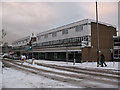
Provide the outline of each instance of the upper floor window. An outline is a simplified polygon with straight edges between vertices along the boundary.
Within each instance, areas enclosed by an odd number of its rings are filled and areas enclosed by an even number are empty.
[[[48,34],[45,34],[44,38],[48,38]]]
[[[25,42],[28,42],[28,39],[26,39]]]
[[[62,29],[62,35],[67,34],[68,34],[68,29],[64,29],[63,31]]]
[[[24,43],[24,40],[21,42]]]
[[[41,36],[38,36],[38,40],[42,39],[41,38]]]
[[[83,26],[81,25],[80,25],[75,28],[76,32],[82,31],[83,30]]]
[[[116,43],[115,41],[114,46],[120,46],[120,42],[118,42]]]
[[[57,32],[53,32],[52,34],[52,38],[53,37],[57,36]]]
[[[115,37],[114,42],[120,42],[120,38],[116,38]]]

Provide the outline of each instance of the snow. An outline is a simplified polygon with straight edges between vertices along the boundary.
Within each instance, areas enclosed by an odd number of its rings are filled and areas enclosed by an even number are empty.
[[[57,81],[50,79],[46,78],[42,76],[37,75],[30,73],[22,71],[20,71],[10,68],[6,68],[4,69],[3,78],[3,88],[72,88],[70,87],[75,88],[75,86],[72,86],[66,83],[60,82],[61,81]]]
[[[2,77],[0,80],[3,83],[0,83],[1,87],[6,88],[83,88],[80,86],[75,86],[71,84],[63,82],[50,79],[36,74],[34,74],[20,70],[15,69],[11,68],[4,68],[3,77],[2,74],[1,74],[0,75],[0,77]],[[104,69],[117,70],[117,71],[119,70],[118,66],[119,62],[106,62],[107,66],[108,67],[97,67],[96,68],[97,64],[96,62],[91,62],[77,63],[74,65],[73,66],[73,62],[68,62],[68,63],[60,61],[55,61],[39,60],[34,60],[34,62],[42,63],[46,64],[50,64],[64,66],[78,67],[82,68],[101,69],[101,70]],[[32,64],[32,65],[28,63],[26,63],[26,62],[22,64],[27,65],[34,67],[43,69],[47,70],[51,70],[57,72],[61,72],[69,74],[76,74],[73,72],[71,72],[60,70],[55,69],[46,67],[40,66],[36,64]],[[63,76],[57,75],[49,73],[47,73],[45,74],[53,75],[61,77],[65,77]],[[96,84],[96,82],[87,82],[88,83],[90,83],[94,85],[94,83]],[[0,67],[0,73],[1,73],[3,72],[2,71]],[[2,68],[2,64],[0,61],[0,64]],[[30,60],[26,60],[31,62],[31,58]],[[78,74],[82,76],[84,74]],[[74,79],[76,78],[72,78],[70,79]],[[103,86],[105,86],[104,84]],[[99,83],[98,84],[99,86]],[[109,85],[108,86],[109,88]]]
[[[118,64],[118,62],[113,62],[115,63],[111,62],[107,62],[108,67],[98,67],[94,66],[96,65],[96,62],[92,62],[91,64],[91,62],[87,62],[86,64],[86,62],[81,65],[82,64],[78,63],[75,65],[73,65],[70,61],[67,65],[66,62],[60,62],[52,61],[48,61],[40,60],[42,61],[38,60],[35,60],[35,62],[43,63],[46,64],[44,63],[49,64],[57,65],[66,66],[64,65],[69,66],[80,67],[84,68],[82,67],[87,68],[85,67],[90,68],[95,68],[104,69],[117,70]],[[38,68],[46,70],[48,70],[56,72],[60,72],[70,74],[76,74],[75,72],[71,72],[57,69],[47,67],[41,66],[34,64],[31,65],[31,64],[25,62],[25,63],[22,64],[27,65],[29,66]],[[79,76],[84,76],[88,77],[90,75],[79,73],[77,73]],[[108,74],[110,73],[106,74],[106,72],[105,75],[112,76]],[[102,74],[98,72],[97,72],[97,74]],[[118,75],[111,75],[113,76],[117,76]],[[47,73],[50,75],[51,74],[52,75],[51,73]],[[60,75],[55,75],[54,73],[55,76],[59,76]],[[104,80],[107,80],[105,77]],[[83,72],[87,72],[89,71],[85,71]],[[100,78],[102,77],[98,77],[96,78]],[[116,79],[113,80],[116,81]],[[103,74],[104,76],[104,73],[102,73]],[[31,61],[30,59],[29,61]],[[110,80],[109,78],[108,80]]]
[[[31,65],[31,64],[25,62],[25,63],[22,64],[27,65],[29,66],[38,68],[46,70],[50,70],[51,71],[64,73],[69,74],[77,74],[75,72],[71,72],[57,69],[47,67],[41,66],[34,64]],[[87,76],[85,77],[89,76],[87,74],[77,73],[79,76]],[[110,74],[106,74],[106,73],[104,74],[110,76],[108,75]],[[87,72],[89,71],[85,71],[83,72]],[[115,76],[117,75],[113,75],[111,76]],[[98,73],[99,75],[99,72],[97,72]],[[49,72],[48,74],[50,74]],[[43,62],[44,62],[44,61],[43,60]],[[50,63],[49,62],[49,64],[50,64]],[[55,64],[54,63],[54,65],[55,65]],[[96,72],[95,71],[95,73],[96,73]],[[102,73],[103,74],[105,73]],[[58,76],[58,75],[57,74],[57,76]],[[106,78],[105,77],[105,79],[106,79]],[[100,74],[101,74],[101,73],[100,73]]]
[[[0,90],[2,89],[2,62],[0,62]]]
[[[107,66],[108,67],[97,67],[97,62],[87,62],[79,63],[75,63],[75,65],[73,65],[73,62],[68,62],[68,63],[60,61],[54,61],[40,60],[33,60],[36,62],[40,63],[51,64],[63,66],[70,66],[74,67],[87,68],[101,69],[105,69],[116,70],[120,70],[119,68],[119,64],[120,62],[106,62]],[[30,60],[29,59],[29,61],[30,61]]]
[[[60,70],[52,68],[45,67],[37,65],[36,64],[32,65],[27,63],[23,63],[24,65],[28,65],[29,66],[38,68],[46,70],[49,70],[57,72],[69,73],[74,74],[73,72],[65,71]]]

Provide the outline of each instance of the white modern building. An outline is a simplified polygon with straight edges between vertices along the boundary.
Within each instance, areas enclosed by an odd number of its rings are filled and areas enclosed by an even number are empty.
[[[65,60],[72,61],[74,60],[72,59],[76,59],[77,62],[81,62],[81,60],[86,61],[96,61],[97,59],[97,40],[98,42],[97,35],[97,28],[96,21],[94,20],[88,19],[86,19],[79,21],[66,25],[56,28],[43,32],[37,34],[36,37],[37,38],[36,42],[33,42],[32,45],[32,51],[27,51],[27,54],[25,54],[31,56],[33,52],[33,57],[39,59],[58,60],[62,60],[67,61]],[[99,48],[101,52],[102,53],[104,54],[107,60],[111,60],[111,54],[110,50],[113,49],[113,36],[116,36],[116,27],[110,24],[102,23],[104,22],[99,22]],[[22,39],[16,41],[12,43],[13,47],[13,51],[14,50],[17,52],[22,51],[20,52],[24,52],[25,49],[23,49],[26,47],[29,40],[30,40],[30,36],[29,36]],[[24,48],[20,48],[21,47],[23,47],[24,45]]]

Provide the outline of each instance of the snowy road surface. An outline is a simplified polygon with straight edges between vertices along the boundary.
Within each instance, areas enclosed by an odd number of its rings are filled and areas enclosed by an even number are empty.
[[[100,83],[93,81],[88,80],[88,81],[83,79],[83,81],[81,82],[82,78],[78,83],[82,83],[83,84],[80,86],[81,85],[77,86],[76,85],[65,82],[58,81],[53,79],[51,79],[41,76],[37,74],[33,74],[29,72],[23,71],[22,70],[9,67],[10,68],[4,68],[3,77],[3,82],[2,87],[5,88],[83,88],[83,86],[88,87],[90,86],[88,85],[91,85],[97,88],[97,86],[103,86],[105,88],[114,87],[114,85],[110,85],[105,83],[106,82]],[[96,69],[95,68],[99,69],[103,70],[101,69],[113,70],[118,71],[118,67],[117,62],[113,63],[109,62],[107,63],[108,67],[95,67],[96,63],[82,63],[84,64],[77,63],[77,64],[73,66],[73,64],[71,63],[66,64],[66,62],[58,62],[54,61],[56,62],[51,61],[35,60],[35,62],[51,64],[65,66],[81,67],[86,68],[92,68]],[[46,70],[50,70],[61,73],[75,74],[76,73],[65,71],[45,67],[39,66],[35,64],[33,65],[26,63],[22,64],[25,65],[33,67],[40,68]],[[56,77],[59,76],[51,73],[47,73],[48,74]],[[63,76],[59,75],[61,77],[65,77],[66,79],[66,76]],[[79,74],[77,75],[82,76],[82,74]],[[41,73],[45,74],[45,72],[43,72]],[[74,83],[78,84],[76,82],[72,82]],[[83,75],[85,76],[84,73]]]
[[[34,62],[43,63],[47,64],[51,64],[63,66],[68,66],[77,67],[88,68],[92,68],[103,69],[107,69],[120,70],[119,66],[120,62],[106,62],[107,66],[108,67],[97,67],[96,68],[97,64],[96,62],[87,62],[81,63],[77,63],[74,65],[73,66],[73,62],[68,62],[66,65],[66,62],[60,61],[54,61],[40,60],[34,60]],[[30,60],[31,60],[31,59],[30,58]]]
[[[2,62],[0,60],[0,90],[2,89]]]
[[[76,86],[73,86],[66,84],[62,82],[56,81],[48,78],[42,77],[44,76],[39,76],[28,72],[20,71],[19,69],[19,71],[15,69],[11,68],[6,68],[4,69],[3,78],[3,88],[69,88],[73,87],[73,88]]]

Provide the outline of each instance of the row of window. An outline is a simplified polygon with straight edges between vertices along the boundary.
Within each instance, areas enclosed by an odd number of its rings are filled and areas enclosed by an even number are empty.
[[[87,41],[90,42],[90,36],[85,36],[81,37],[77,37],[64,39],[51,41],[40,43],[33,44],[34,47],[45,47],[43,46],[48,47],[53,47],[53,45],[58,46],[68,46],[81,45],[82,40],[83,41]]]
[[[120,38],[114,38],[114,42],[120,42]]]
[[[114,46],[120,46],[120,42],[114,42]]]
[[[58,32],[62,31],[62,35],[67,34],[68,34],[68,30],[71,29],[72,28],[66,29],[65,29],[58,31],[57,31],[43,35],[41,35],[37,37],[39,41],[42,37],[47,38],[48,38],[49,34],[52,34],[52,37],[56,37],[57,36],[57,32]],[[74,27],[76,32],[82,31],[83,29],[83,25],[79,25],[75,27]]]
[[[114,50],[114,57],[113,55],[114,59],[120,59],[120,49],[116,50]]]
[[[12,45],[17,45],[21,44],[28,43],[29,39],[24,39],[26,40],[23,40],[12,43]]]

